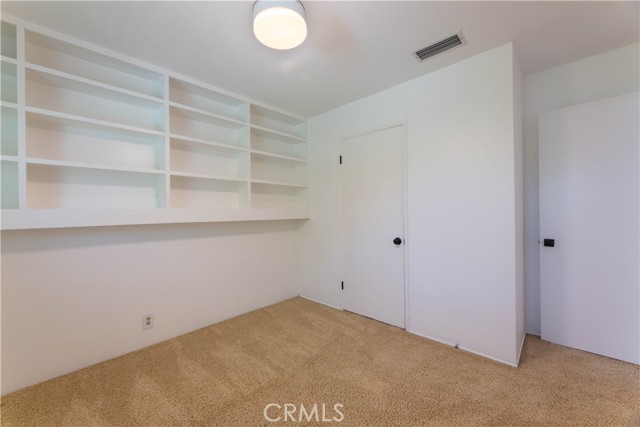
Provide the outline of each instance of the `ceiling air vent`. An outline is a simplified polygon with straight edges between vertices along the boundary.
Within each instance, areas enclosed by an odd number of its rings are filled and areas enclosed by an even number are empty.
[[[431,45],[418,50],[414,53],[415,57],[421,62],[433,56],[453,48],[457,46],[463,45],[465,42],[464,38],[461,32],[456,34],[438,42]]]

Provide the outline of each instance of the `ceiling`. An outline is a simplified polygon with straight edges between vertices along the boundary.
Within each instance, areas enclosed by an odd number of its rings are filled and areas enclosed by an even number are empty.
[[[211,84],[215,86],[279,108],[310,117],[509,42],[514,41],[524,74],[528,74],[639,41],[639,2],[536,2],[324,1],[302,0],[306,9],[309,35],[303,45],[289,51],[274,51],[260,44],[252,34],[252,1],[181,1],[105,2],[1,1],[1,11]],[[463,31],[467,44],[420,63],[411,55],[413,51],[458,32]]]

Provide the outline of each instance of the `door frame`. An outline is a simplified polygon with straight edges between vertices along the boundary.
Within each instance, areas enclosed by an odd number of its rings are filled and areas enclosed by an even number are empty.
[[[410,244],[407,238],[409,234],[408,209],[408,182],[407,129],[407,119],[378,126],[345,136],[336,142],[336,148],[337,156],[342,156],[342,143],[347,140],[392,128],[398,127],[402,127],[402,187],[403,209],[403,233],[404,255],[404,272],[403,279],[404,301],[404,330],[410,330],[409,309],[410,309],[409,286],[409,256]],[[340,247],[339,261],[340,265],[339,269],[341,278],[345,277],[346,268],[345,263],[346,254],[345,249],[343,209],[343,174],[339,163],[338,166],[338,188],[339,230],[338,235]],[[345,311],[344,293],[341,289],[340,294],[340,309]]]

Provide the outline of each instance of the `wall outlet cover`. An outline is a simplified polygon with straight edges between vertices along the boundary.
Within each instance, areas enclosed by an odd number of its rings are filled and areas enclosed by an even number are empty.
[[[142,330],[150,329],[154,327],[155,321],[154,313],[150,313],[142,316]]]

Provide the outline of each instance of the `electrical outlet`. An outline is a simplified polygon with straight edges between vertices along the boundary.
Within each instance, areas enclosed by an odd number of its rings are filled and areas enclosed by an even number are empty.
[[[154,313],[150,313],[142,316],[142,330],[150,329],[154,327]]]

